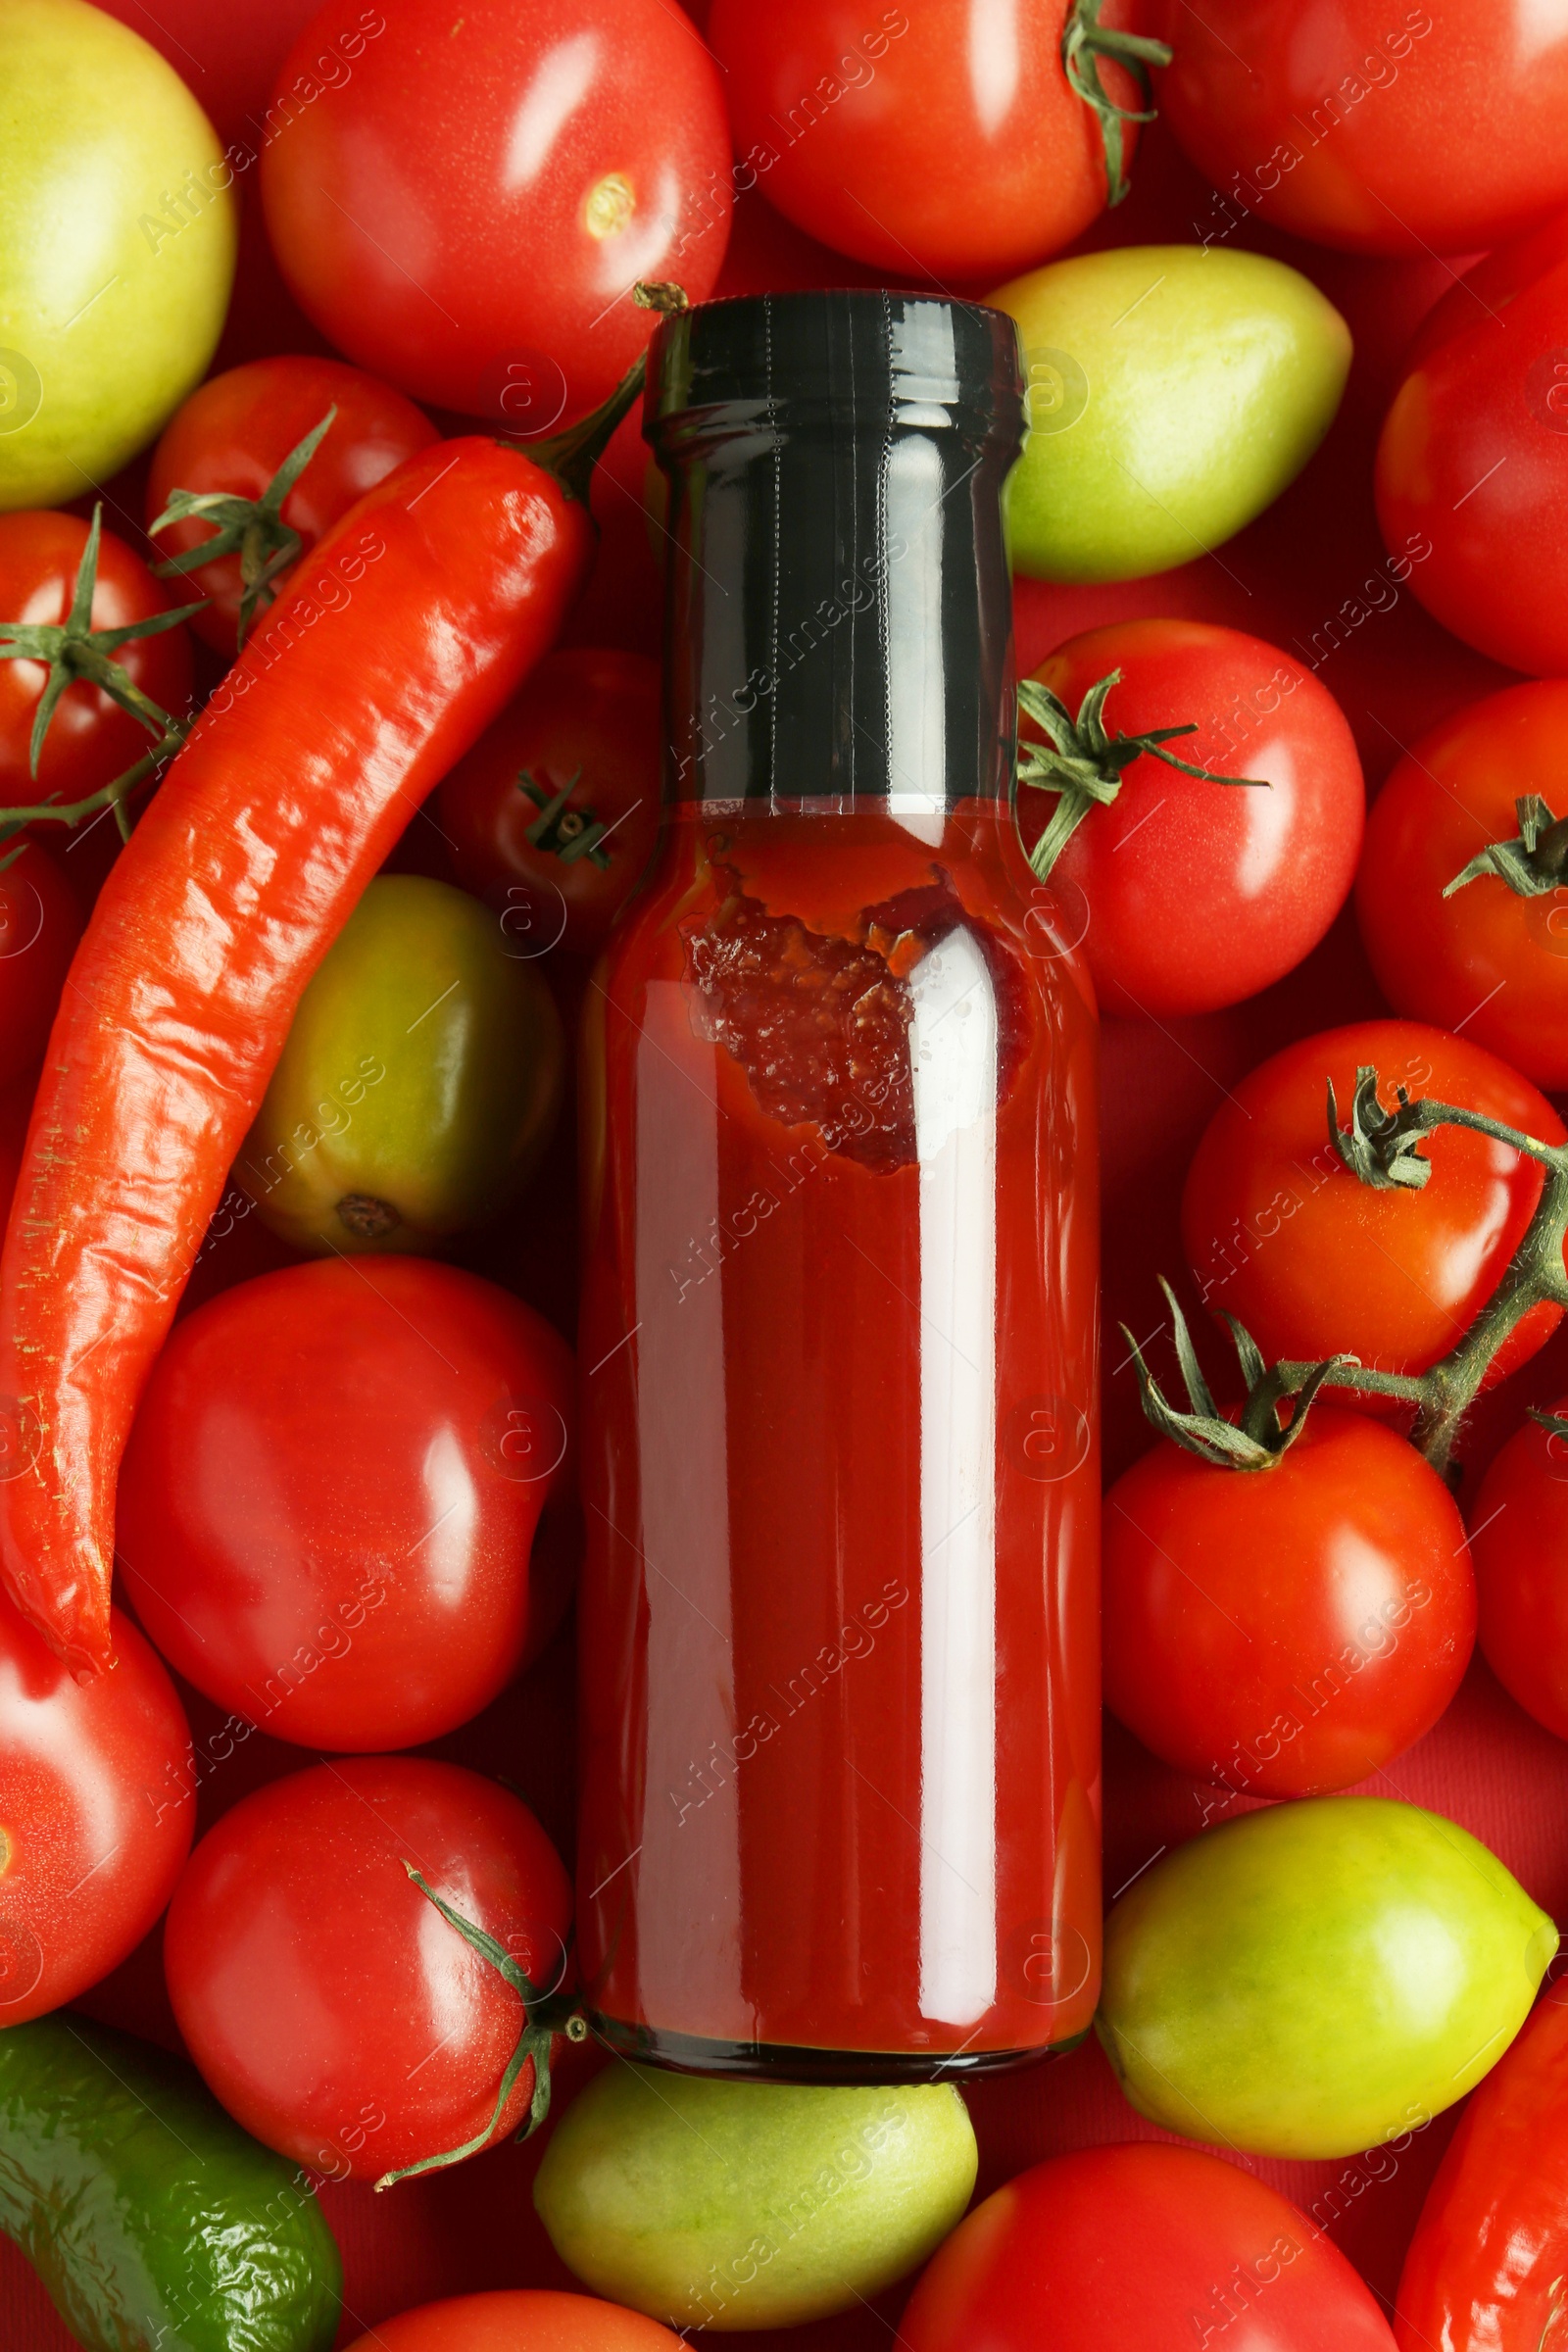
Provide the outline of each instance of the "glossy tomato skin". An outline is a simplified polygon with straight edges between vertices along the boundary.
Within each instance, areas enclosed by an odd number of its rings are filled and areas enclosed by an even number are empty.
[[[1464,641],[1515,668],[1547,676],[1568,669],[1568,259],[1560,259],[1502,304],[1476,313],[1472,323],[1424,352],[1404,376],[1389,408],[1376,455],[1375,491],[1380,526],[1391,550],[1424,540],[1432,550],[1411,571],[1410,584],[1431,612]]]
[[[118,1522],[122,1567],[143,1626],[177,1670],[232,1714],[295,1742],[357,1751],[427,1740],[472,1717],[543,1644],[559,1620],[566,1590],[573,1403],[571,1351],[541,1316],[496,1286],[451,1267],[400,1258],[315,1261],[234,1286],[182,1321],[165,1348],[143,1397],[121,1478]]]
[[[1166,1017],[1212,1009],[1253,995],[1298,963],[1328,929],[1352,884],[1364,814],[1364,786],[1352,734],[1336,701],[1307,669],[1279,649],[1236,630],[1186,620],[1137,619],[1090,630],[1062,645],[1033,673],[1076,713],[1088,689],[1114,669],[1124,673],[1105,703],[1106,727],[1127,735],[1195,722],[1196,731],[1169,744],[1174,755],[1217,773],[1260,778],[1267,789],[1200,782],[1145,754],[1126,768],[1117,800],[1080,824],[1054,867],[1051,886],[1088,920],[1083,942],[1102,1012]],[[1018,793],[1022,838],[1031,849],[1055,807],[1054,796],[1025,788]]]
[[[1396,1086],[1477,1110],[1551,1143],[1564,1140],[1564,1126],[1544,1097],[1520,1074],[1467,1040],[1413,1022],[1380,1019],[1324,1032],[1288,1047],[1241,1080],[1206,1128],[1188,1174],[1182,1204],[1183,1243],[1202,1300],[1213,1312],[1237,1314],[1269,1358],[1314,1359],[1348,1350],[1370,1366],[1396,1372],[1422,1372],[1454,1347],[1498,1282],[1534,1212],[1544,1180],[1538,1164],[1480,1135],[1448,1127],[1425,1141],[1433,1174],[1423,1190],[1373,1190],[1345,1171],[1326,1137],[1326,1090],[1331,1078],[1345,1125],[1359,1065],[1378,1068],[1380,1101],[1393,1107]],[[1546,1301],[1523,1318],[1492,1363],[1489,1386],[1536,1352],[1561,1317],[1561,1309]]]
[[[898,2331],[896,2352],[1165,2352],[1165,2346],[1222,2342],[1228,2352],[1392,2352],[1394,2339],[1370,2291],[1318,2226],[1271,2187],[1219,2157],[1183,2145],[1134,2143],[1085,2149],[1033,2166],[992,2195],[962,2222],[923,2274]]]
[[[1103,1555],[1104,1694],[1111,1711],[1155,1754],[1181,1770],[1258,1796],[1300,1798],[1348,1787],[1385,1766],[1431,1729],[1455,1693],[1473,1648],[1477,1601],[1462,1519],[1445,1484],[1406,1441],[1382,1424],[1318,1401],[1299,1440],[1269,1471],[1219,1469],[1164,1441],[1119,1479],[1106,1495]]]
[[[383,0],[384,28],[367,41],[344,81],[322,96],[312,65],[339,25],[331,6],[308,26],[285,62],[272,110],[294,118],[261,152],[261,186],[270,236],[291,293],[346,355],[418,398],[530,436],[584,414],[607,395],[649,340],[655,318],[630,300],[635,280],[676,280],[694,303],[707,297],[722,262],[732,199],[729,139],[719,74],[690,20],[662,0],[474,0],[456,11],[436,0]]]
[[[1223,0],[1199,12],[1168,0],[1162,29],[1176,60],[1158,78],[1159,107],[1187,154],[1219,192],[1209,210],[1213,235],[1224,236],[1249,212],[1314,241],[1367,254],[1456,253],[1496,244],[1568,197],[1568,155],[1559,132],[1568,98],[1568,23],[1522,0],[1451,0],[1442,8],[1384,6],[1381,0]]]
[[[282,521],[301,536],[305,554],[363,494],[439,435],[424,414],[396,389],[338,360],[312,356],[281,355],[253,361],[209,379],[187,400],[166,428],[153,455],[145,506],[149,526],[162,514],[174,489],[259,499],[289,454],[335,406],[337,416],[282,506]],[[211,601],[190,624],[216,651],[234,659],[242,583],[237,554],[182,575],[182,602],[203,594]],[[162,558],[182,554],[212,535],[212,526],[193,520],[171,524],[156,540]]]
[[[1559,1739],[1568,1739],[1568,1438],[1530,1419],[1510,1438],[1491,1463],[1471,1507],[1472,1544],[1480,1604],[1479,1639],[1483,1653],[1503,1686],[1525,1710]],[[1568,1411],[1568,1399],[1553,1408],[1560,1418]]]
[[[635,2312],[583,2295],[546,2290],[514,2289],[461,2296],[427,2304],[377,2324],[372,2332],[357,2340],[349,2352],[661,2352],[681,2340],[661,2325]]]
[[[443,1899],[504,1945],[538,1988],[555,1989],[565,1975],[571,1900],[564,1866],[531,1811],[499,1786],[458,1766],[405,1757],[350,1758],[276,1781],[234,1806],[198,1843],[175,1891],[165,1933],[165,1969],[174,2013],[192,2057],[220,2101],[257,2137],[310,2169],[336,2178],[368,2178],[462,2144],[485,2128],[522,2023],[520,1996],[438,1913],[406,1873],[410,1862]],[[523,2065],[494,2137],[516,2129],[532,2097],[532,2061]]]
[[[0,850],[12,859],[0,872],[0,1087],[33,1068],[41,1057],[84,919],[76,896],[56,858],[37,843],[13,844]]]
[[[1402,368],[1406,374],[1433,351],[1477,323],[1483,316],[1501,313],[1517,296],[1568,257],[1568,209],[1552,214],[1526,232],[1486,254],[1459,277],[1425,315],[1405,350]],[[1568,398],[1568,389],[1547,404],[1548,410],[1561,409]]]
[[[117,1611],[112,1624],[117,1662],[81,1684],[9,1604],[0,1599],[0,2028],[19,2024],[75,1998],[120,1963],[151,1929],[170,1897],[190,1848],[195,1812],[190,1739],[181,1704],[163,1666],[134,1626]]]
[[[438,820],[452,841],[459,876],[466,887],[502,908],[505,927],[516,943],[595,955],[647,864],[658,829],[661,800],[662,690],[659,665],[645,656],[613,649],[571,648],[547,656],[511,706],[450,772],[439,790]],[[565,858],[526,837],[543,812],[516,781],[523,770],[550,799],[570,786],[566,812],[590,811],[607,830],[603,868],[586,856]]]
[[[1104,147],[1094,112],[1070,89],[1060,61],[1065,0],[1008,13],[1004,35],[985,0],[936,8],[865,8],[848,0],[796,0],[787,8],[759,7],[754,0],[715,0],[709,21],[709,38],[723,67],[739,158],[738,188],[758,185],[784,216],[824,244],[895,274],[983,280],[1026,268],[1068,244],[1105,208],[1107,188]],[[1150,11],[1137,0],[1112,0],[1102,21],[1126,30],[1148,32]],[[1141,104],[1133,80],[1119,66],[1104,65],[1105,89],[1123,107]],[[1131,165],[1137,130],[1123,125],[1124,165]]]
[[[54,797],[67,802],[86,797],[138,760],[154,740],[147,729],[95,686],[79,680],[67,687],[50,719],[35,779],[28,768],[30,736],[47,670],[35,660],[0,661],[0,803],[32,804]],[[79,516],[52,511],[27,511],[0,515],[0,622],[63,624],[70,611],[90,527]],[[115,628],[155,615],[192,599],[169,594],[131,548],[108,529],[102,531],[91,617],[94,629]],[[114,655],[133,684],[166,711],[178,716],[189,704],[192,673],[190,644],[182,623],[158,635],[125,644]]]
[[[1383,787],[1370,814],[1355,899],[1362,937],[1381,990],[1397,1011],[1463,1032],[1549,1090],[1568,1088],[1568,886],[1534,897],[1515,895],[1500,878],[1486,874],[1446,899],[1445,890],[1485,846],[1518,837],[1515,801],[1527,792],[1542,796],[1556,814],[1568,814],[1568,682],[1544,680],[1506,690],[1446,719],[1401,759]]]

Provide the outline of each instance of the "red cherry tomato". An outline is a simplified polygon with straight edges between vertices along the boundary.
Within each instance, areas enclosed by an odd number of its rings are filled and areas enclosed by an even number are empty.
[[[515,937],[583,954],[597,954],[621,906],[646,866],[658,828],[661,792],[662,705],[659,665],[642,655],[607,649],[568,649],[545,658],[514,701],[444,780],[439,797],[439,823],[453,844],[459,879],[471,891],[505,906],[504,922]]]
[[[1409,584],[1437,618],[1465,641],[1512,667],[1547,675],[1568,669],[1568,258],[1550,258],[1563,239],[1558,223],[1498,266],[1494,294],[1465,314],[1466,295],[1418,338],[1422,355],[1407,369],[1387,414],[1376,458],[1375,484],[1379,522],[1391,550],[1426,543],[1432,552],[1412,567]]]
[[[1471,1508],[1472,1545],[1480,1602],[1479,1641],[1483,1653],[1500,1682],[1526,1711],[1560,1739],[1568,1739],[1568,1437],[1529,1419],[1508,1441],[1490,1465]],[[1568,1414],[1567,1399],[1555,1408],[1557,1418]]]
[[[1387,0],[1218,0],[1197,9],[1168,0],[1165,30],[1176,59],[1159,82],[1159,106],[1185,151],[1218,192],[1197,228],[1222,238],[1251,212],[1297,234],[1352,251],[1377,254],[1455,253],[1494,245],[1568,197],[1568,153],[1560,129],[1568,101],[1568,20],[1528,0],[1446,0],[1442,7],[1387,5]]]
[[[340,24],[332,6],[312,22],[286,60],[271,110],[288,127],[262,147],[261,185],[270,236],[290,289],[310,317],[347,355],[419,398],[533,435],[581,415],[603,400],[648,341],[656,319],[631,300],[636,280],[677,280],[694,303],[710,292],[722,262],[732,198],[730,143],[718,74],[694,25],[665,0],[381,0],[379,25],[337,86],[324,90],[312,69]]]
[[[29,805],[55,797],[66,803],[86,797],[135,763],[154,741],[148,729],[96,686],[79,679],[65,688],[43,741],[36,778],[29,770],[30,734],[47,676],[43,662],[28,659],[0,660],[0,805]],[[76,515],[51,511],[0,514],[0,622],[62,624],[68,619],[90,526]],[[93,630],[114,629],[168,611],[190,597],[170,595],[125,542],[103,530],[90,616]],[[189,704],[192,675],[190,642],[183,625],[122,645],[113,654],[133,684],[166,711],[178,716]]]
[[[0,857],[12,859],[0,872],[0,1087],[34,1067],[42,1055],[74,950],[83,926],[83,916],[73,888],[53,857],[36,843],[0,844]]]
[[[349,2352],[661,2352],[680,2340],[658,2323],[632,2311],[578,2294],[519,2289],[467,2295],[431,2303],[382,2322],[351,2347]]]
[[[170,1897],[191,1845],[194,1779],[187,1722],[173,1687],[150,1646],[121,1613],[114,1614],[115,1666],[80,1684],[6,1600],[0,1600],[0,2027],[15,2025],[74,1999],[127,1956],[151,1929]],[[0,1418],[0,1448],[17,1441],[9,1418]]]
[[[1394,1372],[1422,1372],[1454,1347],[1497,1284],[1539,1202],[1544,1177],[1540,1164],[1472,1131],[1443,1129],[1423,1144],[1433,1171],[1424,1189],[1372,1190],[1345,1170],[1326,1136],[1326,1091],[1332,1078],[1343,1123],[1348,1122],[1358,1065],[1378,1068],[1380,1102],[1393,1108],[1396,1085],[1487,1114],[1549,1143],[1565,1140],[1564,1126],[1544,1097],[1514,1070],[1469,1042],[1414,1022],[1366,1021],[1310,1037],[1272,1056],[1239,1084],[1212,1119],[1192,1161],[1181,1207],[1184,1247],[1205,1303],[1240,1317],[1268,1358],[1316,1359],[1347,1350],[1368,1365]],[[1542,1346],[1563,1311],[1548,1301],[1530,1310],[1492,1362],[1490,1381],[1501,1378]]]
[[[571,1899],[563,1864],[531,1811],[500,1787],[463,1768],[417,1758],[350,1758],[279,1780],[238,1803],[198,1842],[174,1894],[165,1932],[165,1969],[174,2013],[191,2054],[219,2100],[256,2136],[308,2168],[337,2178],[370,2178],[453,2149],[485,2131],[523,2023],[521,1996],[439,1913],[407,1874],[411,1863],[452,1908],[502,1945],[537,1988],[553,1992],[565,1974]],[[519,2127],[533,2095],[533,2058],[526,2059],[487,2144]]]
[[[538,1314],[491,1283],[431,1261],[391,1256],[374,1262],[323,1260],[265,1276],[222,1293],[178,1325],[158,1361],[139,1409],[121,1478],[118,1531],[126,1585],[145,1629],[177,1670],[220,1704],[284,1740],[347,1751],[408,1745],[450,1731],[483,1707],[550,1637],[564,1601],[573,1393],[571,1351]],[[557,1504],[532,1580],[529,1553],[545,1506]]]
[[[1462,1520],[1445,1483],[1406,1441],[1382,1424],[1317,1401],[1298,1441],[1269,1470],[1219,1469],[1164,1440],[1118,1480],[1106,1495],[1104,1525],[1104,1676],[1106,1705],[1156,1756],[1197,1777],[1268,1797],[1304,1797],[1348,1787],[1385,1766],[1433,1727],[1458,1689],[1474,1642],[1477,1600]]]
[[[1161,2144],[1123,2144],[1080,2150],[1026,2170],[970,2213],[939,2250],[915,2289],[898,2332],[896,2352],[1165,2352],[1178,2346],[1223,2346],[1226,2352],[1392,2352],[1394,2339],[1369,2289],[1318,2226],[1267,2184],[1221,2159],[1194,2148]]]
[[[1568,682],[1542,681],[1503,691],[1445,720],[1396,766],[1372,808],[1355,894],[1362,936],[1382,991],[1397,1011],[1454,1029],[1494,1052],[1545,1088],[1568,1087],[1568,877],[1537,895],[1517,894],[1496,874],[1485,873],[1446,898],[1445,891],[1486,847],[1520,838],[1515,804],[1522,795],[1543,797],[1555,816],[1568,816]]]
[[[1123,674],[1104,704],[1106,729],[1129,736],[1194,722],[1196,732],[1174,738],[1167,748],[1189,764],[1264,784],[1229,786],[1194,779],[1146,753],[1128,764],[1114,804],[1089,812],[1057,860],[1048,886],[1070,911],[1105,1012],[1162,1017],[1213,1009],[1250,996],[1294,968],[1326,932],[1351,887],[1364,814],[1364,787],[1351,730],[1334,699],[1300,662],[1243,632],[1183,619],[1136,619],[1092,629],[1064,643],[1033,673],[1076,713],[1090,688],[1115,669]],[[1024,787],[1017,797],[1025,849],[1032,849],[1056,805],[1054,794]],[[1024,740],[1039,739],[1039,730],[1025,721]]]
[[[302,556],[366,493],[408,458],[440,437],[425,416],[394,388],[339,361],[306,355],[259,359],[209,379],[187,400],[165,429],[153,455],[145,508],[149,525],[159,518],[175,489],[260,500],[284,460],[335,405],[337,417],[281,505],[281,522],[300,539]],[[190,624],[219,653],[234,658],[242,587],[240,555],[232,553],[178,576],[182,601],[203,595],[212,600]],[[212,536],[217,526],[194,518],[171,524],[155,542],[164,560],[184,553]]]
[[[713,0],[708,36],[723,67],[738,155],[737,188],[759,185],[781,214],[828,246],[906,277],[994,280],[1013,274],[1068,244],[1104,209],[1108,194],[1106,149],[1096,113],[1070,85],[1062,62],[1063,25],[1076,13],[1070,0],[998,13],[983,0],[940,7],[868,9],[858,0],[795,0],[786,8],[761,7],[753,0]],[[1137,84],[1124,67],[1106,60],[1101,68],[1106,93],[1125,110],[1142,106]],[[1131,33],[1152,31],[1149,6],[1111,3],[1101,21]],[[1125,122],[1116,132],[1124,172],[1131,164],[1138,126]]]

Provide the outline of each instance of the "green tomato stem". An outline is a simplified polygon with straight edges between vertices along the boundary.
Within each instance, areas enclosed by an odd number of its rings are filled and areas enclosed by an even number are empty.
[[[0,805],[0,844],[30,824],[45,821],[60,822],[71,828],[107,808],[113,809],[122,841],[129,840],[130,830],[127,803],[138,788],[181,749],[192,722],[171,721],[169,730],[149,752],[110,783],[74,803],[46,802],[30,805]]]
[[[1109,806],[1121,793],[1124,769],[1146,754],[1196,779],[1226,785],[1269,789],[1268,780],[1223,775],[1187,762],[1164,748],[1170,740],[1196,731],[1196,721],[1131,735],[1108,732],[1103,715],[1107,698],[1124,676],[1118,667],[1100,679],[1084,693],[1075,718],[1055,692],[1034,679],[1024,679],[1017,688],[1019,708],[1047,736],[1044,744],[1019,741],[1016,782],[1057,794],[1057,805],[1028,858],[1039,879],[1046,881],[1069,839],[1095,806]]]
[[[1064,22],[1060,52],[1064,74],[1071,89],[1095,113],[1102,136],[1109,207],[1117,206],[1130,190],[1124,164],[1125,125],[1155,120],[1150,68],[1170,66],[1173,50],[1161,40],[1100,24],[1101,0],[1075,0]],[[1110,97],[1102,78],[1102,60],[1114,60],[1132,76],[1144,101],[1141,109],[1125,109]]]
[[[1561,888],[1568,877],[1568,816],[1558,818],[1541,796],[1527,795],[1516,798],[1515,810],[1520,832],[1515,838],[1487,845],[1446,887],[1443,895],[1446,899],[1473,882],[1488,876],[1501,880],[1514,895],[1524,897],[1547,896]]]
[[[1371,1189],[1416,1191],[1426,1186],[1432,1168],[1417,1140],[1447,1125],[1478,1132],[1537,1161],[1545,1171],[1541,1200],[1501,1279],[1454,1348],[1422,1374],[1392,1373],[1361,1365],[1348,1353],[1317,1362],[1282,1359],[1270,1369],[1246,1329],[1227,1315],[1249,1391],[1235,1421],[1216,1411],[1179,1305],[1162,1278],[1192,1409],[1180,1414],[1165,1400],[1126,1326],[1146,1416],[1158,1433],[1216,1466],[1256,1471],[1274,1466],[1299,1433],[1312,1401],[1322,1390],[1384,1396],[1414,1406],[1409,1440],[1439,1473],[1451,1479],[1452,1453],[1464,1421],[1497,1353],[1525,1316],[1545,1301],[1568,1308],[1568,1145],[1552,1145],[1482,1113],[1428,1098],[1414,1101],[1399,1087],[1395,1111],[1382,1107],[1375,1068],[1359,1069],[1348,1127],[1341,1128],[1332,1081],[1328,1089],[1330,1137],[1347,1172]],[[1568,1436],[1568,1425],[1538,1414],[1544,1425]],[[1280,1409],[1292,1398],[1296,1409],[1282,1431]]]
[[[484,2149],[492,2140],[525,2061],[533,2059],[534,2080],[528,2119],[516,2137],[525,2139],[545,2122],[551,2105],[551,2049],[556,2034],[575,2042],[586,2040],[589,2029],[572,1995],[545,1995],[498,1941],[436,1893],[414,1864],[404,1862],[406,1875],[447,1922],[514,1989],[522,2004],[522,2027],[500,2082],[492,2114],[482,2130],[460,2146],[386,2173],[373,2183],[378,2193],[405,2179],[451,2166]]]
[[[1447,1125],[1479,1133],[1536,1161],[1545,1170],[1542,1195],[1530,1223],[1498,1284],[1455,1348],[1422,1375],[1394,1375],[1367,1370],[1331,1375],[1327,1385],[1397,1396],[1416,1405],[1409,1439],[1434,1466],[1446,1476],[1460,1428],[1495,1355],[1523,1318],[1544,1301],[1568,1306],[1568,1270],[1563,1251],[1568,1233],[1568,1146],[1550,1144],[1483,1113],[1426,1097],[1412,1101],[1403,1087],[1396,1090],[1396,1109],[1382,1108],[1375,1069],[1359,1069],[1348,1128],[1341,1129],[1332,1082],[1328,1090],[1330,1135],[1346,1170],[1371,1189],[1422,1190],[1431,1175],[1431,1164],[1418,1140]],[[1307,1366],[1282,1367],[1302,1374]]]
[[[243,646],[263,599],[268,607],[274,601],[276,577],[298,560],[304,546],[300,534],[282,520],[281,508],[331,427],[338,413],[334,403],[312,430],[289,452],[257,501],[222,492],[194,493],[175,488],[164,511],[148,528],[152,538],[176,521],[198,519],[214,525],[211,537],[154,567],[156,577],[172,577],[199,569],[217,559],[233,553],[240,556],[242,589],[237,627],[237,644]]]
[[[98,687],[156,738],[151,749],[126,771],[77,802],[0,806],[0,844],[30,823],[48,820],[74,826],[86,816],[112,807],[122,839],[129,839],[128,797],[182,746],[195,719],[172,715],[145,694],[114,657],[123,645],[169,631],[194,614],[206,600],[113,628],[94,630],[91,620],[101,538],[101,504],[96,507],[78,568],[70,613],[62,624],[0,623],[0,659],[26,659],[45,662],[48,672],[32,724],[29,761],[35,778],[43,745],[60,699],[74,682]]]
[[[91,618],[101,539],[101,503],[95,509],[75,579],[71,609],[64,623],[0,622],[0,659],[37,660],[46,665],[47,675],[34,717],[29,748],[29,770],[35,778],[44,740],[61,697],[74,683],[84,682],[99,688],[157,737],[174,724],[168,712],[146,696],[113,656],[127,643],[169,631],[199,610],[201,602],[113,628],[93,629]]]
[[[1219,1411],[1201,1369],[1183,1311],[1169,1284],[1161,1276],[1160,1285],[1171,1312],[1173,1338],[1191,1408],[1183,1413],[1168,1402],[1148,1368],[1139,1344],[1124,1324],[1121,1328],[1131,1349],[1146,1416],[1160,1435],[1214,1467],[1251,1472],[1274,1470],[1303,1434],[1314,1397],[1341,1364],[1354,1359],[1336,1356],[1315,1365],[1277,1365],[1270,1370],[1250,1334],[1235,1317],[1226,1315],[1249,1393],[1236,1420]],[[1292,1398],[1296,1408],[1287,1420],[1281,1419],[1281,1407]]]

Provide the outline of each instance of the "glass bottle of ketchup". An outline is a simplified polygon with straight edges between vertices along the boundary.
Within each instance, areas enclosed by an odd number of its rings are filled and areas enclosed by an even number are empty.
[[[645,430],[669,480],[666,800],[660,850],[598,970],[585,1012],[583,1406],[587,1552],[580,1616],[583,1742],[577,1932],[588,2009],[601,2035],[628,2055],[688,2070],[874,2083],[1004,2066],[1068,2043],[1089,2026],[1099,1979],[1096,1018],[1069,919],[1032,876],[1014,833],[1010,595],[1000,498],[1023,433],[1019,360],[1011,320],[962,302],[873,292],[807,293],[720,301],[663,321],[651,354]]]

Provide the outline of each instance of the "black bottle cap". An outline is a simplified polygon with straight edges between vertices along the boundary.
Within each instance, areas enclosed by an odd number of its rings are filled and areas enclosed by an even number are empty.
[[[889,799],[935,808],[1007,789],[1012,737],[1010,592],[1000,495],[1023,436],[1023,384],[1016,330],[1006,315],[945,298],[874,290],[755,296],[702,306],[663,320],[651,353],[644,429],[671,482],[666,683],[671,795],[681,799]]]

